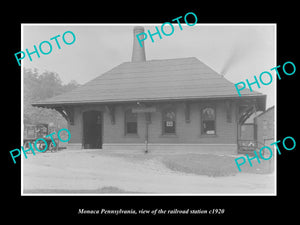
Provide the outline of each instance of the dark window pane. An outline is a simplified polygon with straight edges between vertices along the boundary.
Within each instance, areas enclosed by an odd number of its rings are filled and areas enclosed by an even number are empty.
[[[164,133],[169,134],[174,134],[175,132],[175,121],[165,121],[164,124]]]
[[[215,112],[213,108],[205,108],[204,110],[203,108],[202,117],[203,115],[203,120],[214,120],[215,118]]]
[[[167,121],[175,120],[175,112],[173,111],[166,111],[164,114],[164,120]]]
[[[175,134],[176,130],[175,118],[176,118],[175,110],[171,109],[170,109],[163,112],[163,133],[166,134]]]
[[[135,122],[127,122],[127,127],[126,125],[127,128],[126,133],[129,134],[137,134],[137,123]]]
[[[216,133],[215,120],[215,112],[214,108],[210,107],[208,107],[203,109],[201,114],[202,120],[202,134],[207,134],[209,135],[214,134]]]
[[[132,113],[132,111],[131,110],[127,110],[125,113],[125,133],[128,134],[137,134],[137,113]]]
[[[203,133],[206,134],[215,134],[215,121],[211,120],[212,121],[203,121]]]

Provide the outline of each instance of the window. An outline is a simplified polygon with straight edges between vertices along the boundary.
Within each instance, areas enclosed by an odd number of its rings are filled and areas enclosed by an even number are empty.
[[[210,135],[214,135],[216,134],[215,119],[215,109],[212,107],[205,107],[207,108],[203,108],[201,112],[201,119],[202,117],[201,124],[202,122],[201,127],[202,134]]]
[[[175,117],[176,119],[176,114],[174,109],[167,109],[163,111],[163,116],[162,114],[163,120],[163,134],[175,134],[176,132],[176,124]]]
[[[137,134],[137,113],[132,113],[131,109],[129,109],[125,111],[125,134]]]

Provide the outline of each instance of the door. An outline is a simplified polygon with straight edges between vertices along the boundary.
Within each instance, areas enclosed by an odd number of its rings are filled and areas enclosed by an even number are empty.
[[[102,113],[99,111],[87,111],[83,113],[83,145],[84,149],[101,149],[102,147]]]

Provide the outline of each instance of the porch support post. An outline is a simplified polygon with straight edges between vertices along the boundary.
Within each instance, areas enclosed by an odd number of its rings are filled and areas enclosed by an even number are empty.
[[[149,135],[149,125],[151,121],[151,113],[147,112],[149,113],[145,113],[145,124],[146,122],[145,126],[146,124],[145,133],[145,153],[148,153],[148,149]]]

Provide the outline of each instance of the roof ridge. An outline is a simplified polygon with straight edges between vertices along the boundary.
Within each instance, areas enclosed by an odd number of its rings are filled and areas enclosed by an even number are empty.
[[[192,59],[200,61],[197,57],[178,57],[180,58],[175,58],[159,59],[152,59],[148,60],[148,59],[145,61],[139,61],[137,62],[127,61],[123,63],[130,64],[145,64],[150,62],[154,62],[169,61],[181,60],[188,59]]]

